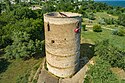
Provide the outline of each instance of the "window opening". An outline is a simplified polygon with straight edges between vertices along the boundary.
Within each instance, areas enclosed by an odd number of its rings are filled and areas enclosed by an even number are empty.
[[[47,24],[48,30],[49,31],[50,31],[50,27],[49,23]]]
[[[51,43],[55,43],[55,41],[53,40],[51,40]]]

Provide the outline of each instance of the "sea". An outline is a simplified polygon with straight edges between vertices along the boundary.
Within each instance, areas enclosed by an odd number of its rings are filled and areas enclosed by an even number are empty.
[[[111,6],[114,6],[125,7],[125,1],[97,1],[95,2],[100,2],[105,3]]]

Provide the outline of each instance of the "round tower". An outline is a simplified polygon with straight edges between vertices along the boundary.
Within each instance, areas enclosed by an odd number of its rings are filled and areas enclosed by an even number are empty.
[[[81,21],[82,19],[80,14],[68,12],[52,12],[44,15],[44,22],[45,36],[45,40],[46,58],[46,62],[49,73],[50,72],[57,76],[62,77],[68,77],[72,75],[77,72],[79,64],[80,48],[80,33]]]

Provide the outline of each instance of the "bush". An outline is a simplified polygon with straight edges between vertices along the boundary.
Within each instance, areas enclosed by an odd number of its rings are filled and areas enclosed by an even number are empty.
[[[118,32],[118,34],[116,35],[120,36],[124,36],[125,34],[125,30],[123,29],[119,29]]]
[[[86,25],[82,24],[82,31],[88,31],[86,29]]]
[[[85,79],[84,83],[119,83],[119,79],[118,78],[110,69],[111,68],[110,64],[106,61],[103,60],[98,57],[94,58],[96,59],[96,63],[94,65],[90,65],[90,68],[88,72],[87,71],[87,75]]]
[[[44,42],[36,39],[35,41],[34,41],[30,39],[30,35],[29,34],[25,32],[20,31],[18,32],[13,32],[14,34],[13,33],[12,38],[13,42],[12,45],[8,45],[5,49],[5,57],[8,59],[16,59],[21,58],[25,59],[30,58],[35,54],[41,54],[43,52]]]
[[[98,21],[99,24],[105,25],[106,23],[103,18],[100,18]]]
[[[120,16],[119,14],[118,20],[120,25],[121,25],[125,26],[125,14],[121,14]]]
[[[93,27],[93,31],[96,32],[102,32],[102,29],[100,25],[94,25]]]
[[[114,29],[112,32],[113,35],[124,36],[125,34],[125,30],[123,29]]]
[[[95,50],[95,55],[99,56],[100,58],[108,62],[109,62],[109,64],[113,67],[118,67],[123,69],[124,71],[125,69],[125,64],[124,66],[125,62],[125,55],[124,57],[125,53],[124,50],[118,49],[120,48],[115,47],[109,43],[109,40],[104,40],[95,44],[95,47],[94,52]]]
[[[117,35],[118,33],[118,29],[114,29],[112,32],[113,35]]]

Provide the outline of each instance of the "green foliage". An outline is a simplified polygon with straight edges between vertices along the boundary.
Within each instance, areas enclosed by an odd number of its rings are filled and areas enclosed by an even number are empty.
[[[100,25],[94,25],[93,27],[93,31],[96,32],[102,32],[102,29]]]
[[[112,72],[110,69],[111,67],[109,63],[97,57],[96,56],[96,61],[94,65],[90,65],[90,69],[87,73],[87,75],[85,79],[84,83],[119,83],[119,81],[116,75],[113,73]]]
[[[82,31],[86,31],[86,25],[82,24]]]
[[[114,29],[112,32],[113,35],[118,35],[118,29]]]
[[[103,18],[100,18],[98,21],[99,24],[105,25],[106,23]]]
[[[20,3],[20,0],[15,0],[15,1],[17,4]]]
[[[19,58],[23,58],[23,59],[32,57],[35,54],[41,54],[43,52],[44,48],[44,42],[41,40],[45,40],[44,39],[43,21],[41,17],[43,17],[43,12],[39,11],[35,11],[31,10],[27,7],[19,7],[18,5],[16,6],[12,6],[16,8],[12,11],[2,13],[0,17],[0,48],[5,48],[5,54],[6,58],[10,59]]]
[[[109,14],[115,15],[119,15],[123,12],[122,11],[116,8],[112,9],[110,9],[106,12]]]
[[[6,6],[6,10],[7,12],[11,10],[11,4],[10,0],[5,0]]]
[[[7,24],[6,26],[2,25],[4,26],[0,29],[2,31],[0,33],[1,37],[1,41],[0,46],[2,47],[6,47],[6,46],[11,44],[12,42],[11,36],[14,31],[24,31],[28,33],[29,35],[30,33],[30,40],[31,38],[34,42],[36,40],[34,39],[43,40],[44,38],[43,25],[42,20],[38,19],[34,20],[35,19],[24,19],[19,21],[18,22],[17,20],[15,24]]]
[[[123,29],[119,29],[117,35],[122,36],[124,36],[125,34],[125,30]]]
[[[103,18],[105,23],[110,25],[115,24],[117,24],[118,23],[116,19],[112,18]]]
[[[118,20],[120,25],[121,25],[125,26],[125,14],[121,14],[120,16],[119,14]]]
[[[0,15],[2,11],[2,4],[0,2]]]
[[[10,64],[10,63],[7,59],[1,58],[0,59],[0,74],[6,71],[8,67]]]
[[[30,35],[25,32],[18,31],[20,32],[14,32],[13,36],[12,34],[12,38],[13,42],[12,45],[8,45],[5,49],[5,54],[6,58],[10,59],[14,59],[17,58],[15,59],[21,58],[25,59],[29,58],[33,55],[37,53],[41,53],[43,51],[42,47],[43,49],[43,42],[41,42],[41,41],[36,39],[35,43],[34,41],[30,39]]]
[[[118,67],[124,69],[125,71],[125,64],[124,66],[125,62],[125,54],[124,50],[121,50],[113,46],[109,43],[109,40],[103,40],[103,41],[96,43],[95,48],[95,55],[99,56],[100,58],[104,60],[109,62],[110,65],[114,67]]]
[[[91,20],[95,20],[96,19],[94,14],[93,13],[89,13],[91,14],[88,14],[88,18]]]
[[[35,19],[37,15],[36,14],[33,10],[29,9],[30,8],[20,7],[22,8],[18,8],[13,11],[13,15],[17,18],[16,19],[20,20],[18,19],[30,18],[34,18]]]
[[[74,9],[73,5],[70,0],[61,0],[57,3],[56,7],[57,11],[73,11]]]
[[[30,75],[28,70],[26,73],[17,77],[16,82],[17,83],[28,83],[28,79]]]
[[[4,25],[8,23],[13,24],[11,23],[16,23],[14,22],[18,20],[16,19],[15,18],[12,12],[7,13],[9,12],[5,12],[1,14],[0,19],[1,22],[5,24],[2,25]]]
[[[124,36],[125,34],[125,29],[121,28],[117,29],[114,29],[112,33],[113,35]]]
[[[5,53],[6,58],[12,59],[16,58],[29,57],[31,56],[31,52],[35,49],[33,45],[34,42],[28,38],[31,38],[28,36],[30,35],[25,32],[14,32],[13,36],[12,37],[13,42],[12,45],[8,45],[5,49],[6,55]]]

